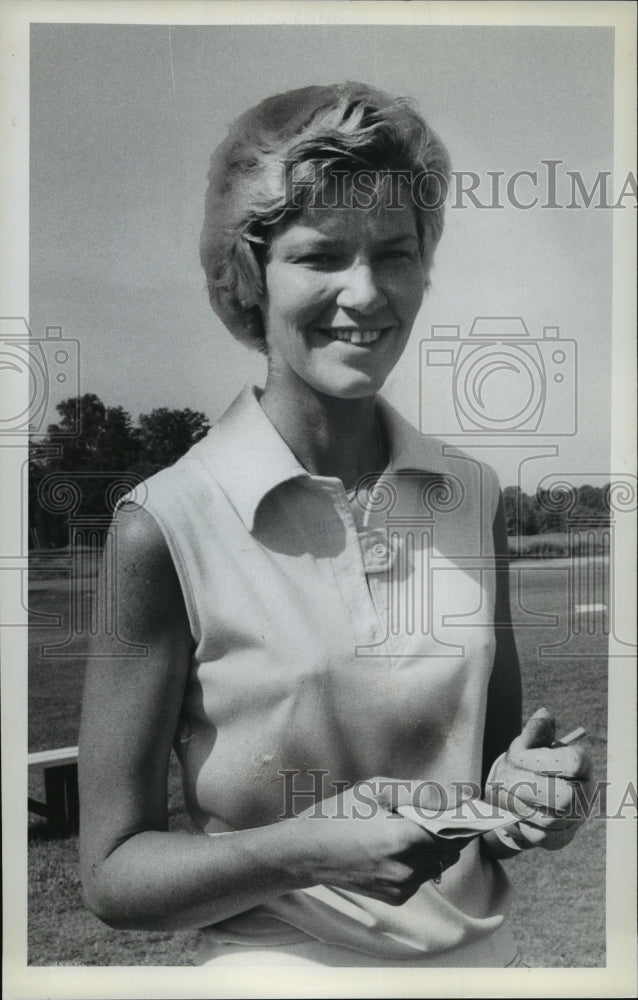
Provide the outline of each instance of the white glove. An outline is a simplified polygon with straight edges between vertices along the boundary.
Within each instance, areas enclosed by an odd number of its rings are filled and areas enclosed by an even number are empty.
[[[591,778],[591,762],[586,749],[578,743],[566,746],[555,744],[555,721],[544,707],[533,714],[519,736],[511,744],[507,752],[494,762],[487,780],[485,796],[487,800],[520,816],[521,822],[496,833],[504,845],[515,851],[535,847],[551,850],[560,849],[570,842],[586,817],[581,804],[585,799]]]

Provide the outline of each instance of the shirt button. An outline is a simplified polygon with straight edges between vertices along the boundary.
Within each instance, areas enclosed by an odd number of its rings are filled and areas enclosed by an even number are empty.
[[[381,543],[376,543],[372,548],[373,555],[380,559],[386,557],[387,553],[387,548],[385,544]]]

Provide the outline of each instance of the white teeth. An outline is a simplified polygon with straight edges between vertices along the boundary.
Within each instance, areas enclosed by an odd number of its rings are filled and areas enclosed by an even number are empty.
[[[332,338],[348,342],[357,345],[373,343],[380,337],[382,329],[368,330],[362,330],[350,328],[329,328],[322,331]]]

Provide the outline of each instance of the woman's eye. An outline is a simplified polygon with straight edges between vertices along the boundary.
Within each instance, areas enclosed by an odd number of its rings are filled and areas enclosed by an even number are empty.
[[[399,261],[412,260],[414,256],[414,251],[407,249],[391,249],[384,252],[381,256],[382,260]]]
[[[294,258],[293,262],[309,268],[325,270],[338,270],[346,268],[350,265],[350,258],[344,256],[336,250],[326,250],[302,254]],[[407,248],[393,248],[382,251],[376,256],[376,263],[380,265],[413,261],[417,255],[416,251]]]
[[[327,267],[336,268],[340,266],[340,261],[337,255],[327,252],[319,252],[317,253],[307,254],[297,259],[297,263],[300,263],[310,267]]]

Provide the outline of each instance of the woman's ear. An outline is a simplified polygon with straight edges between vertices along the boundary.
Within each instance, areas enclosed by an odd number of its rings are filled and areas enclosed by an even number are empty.
[[[263,240],[244,234],[235,250],[235,273],[236,277],[235,300],[244,315],[244,326],[251,331],[251,338],[264,344],[267,309],[267,297],[264,261],[267,248]]]
[[[256,245],[253,239],[243,236],[235,249],[234,259],[236,279],[237,298],[242,308],[251,308],[257,304],[262,295],[265,282],[264,268],[261,261],[262,253],[262,248],[261,244]]]

